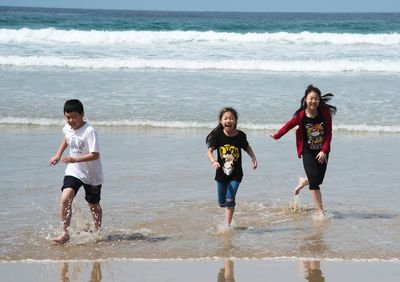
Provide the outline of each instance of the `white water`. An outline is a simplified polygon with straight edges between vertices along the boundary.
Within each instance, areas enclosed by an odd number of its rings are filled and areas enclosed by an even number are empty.
[[[11,29],[0,29],[0,66],[31,67],[81,68],[86,69],[158,69],[256,71],[283,72],[376,72],[400,73],[400,65],[398,53],[400,45],[400,35],[396,33],[392,34],[360,34],[314,33],[307,32],[295,33],[280,32],[274,33],[241,33],[182,31],[95,31],[59,30],[51,28],[37,30],[25,28],[19,30]]]

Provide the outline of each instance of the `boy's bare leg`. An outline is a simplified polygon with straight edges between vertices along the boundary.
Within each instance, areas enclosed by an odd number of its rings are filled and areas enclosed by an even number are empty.
[[[62,244],[63,243],[67,242],[70,238],[68,229],[69,230],[72,214],[72,203],[75,196],[75,191],[71,188],[65,188],[62,193],[61,197],[60,210],[60,215],[62,223],[62,234],[58,237],[53,239],[54,242]]]
[[[303,177],[299,177],[298,185],[297,185],[293,191],[294,195],[298,195],[299,194],[301,189],[306,186],[310,184],[309,183],[308,179]]]
[[[89,208],[93,218],[95,231],[99,230],[101,228],[102,222],[102,209],[99,203],[97,204],[89,204]]]

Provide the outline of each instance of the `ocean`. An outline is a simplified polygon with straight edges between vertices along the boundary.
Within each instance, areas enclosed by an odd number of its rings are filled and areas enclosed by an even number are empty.
[[[261,260],[266,259],[301,258],[318,260],[381,261],[399,262],[400,254],[398,236],[400,229],[399,185],[400,93],[398,85],[400,76],[400,14],[236,13],[48,9],[0,7],[0,137],[2,161],[0,165],[0,261],[4,263],[18,261],[109,260],[199,260],[232,258]],[[65,165],[49,166],[49,161],[58,148],[62,135],[64,101],[73,98],[81,99],[85,107],[85,117],[96,129],[99,135],[105,180],[102,192],[104,219],[102,232],[95,234],[86,231],[91,223],[82,190],[74,202],[71,241],[62,246],[53,245],[51,238],[60,234],[59,199]],[[304,91],[309,83],[319,87],[323,93],[334,93],[331,103],[339,109],[333,120],[334,129],[331,155],[322,191],[327,218],[321,222],[314,219],[310,193],[305,188],[298,198],[291,195],[299,177],[304,175],[302,163],[296,156],[294,131],[277,142],[268,137],[288,120],[298,108]],[[259,167],[253,172],[247,155],[243,161],[245,175],[238,193],[234,228],[228,232],[220,232],[225,212],[217,206],[214,173],[206,157],[205,137],[218,123],[219,109],[232,105],[239,113],[238,127],[245,132],[257,156]]]

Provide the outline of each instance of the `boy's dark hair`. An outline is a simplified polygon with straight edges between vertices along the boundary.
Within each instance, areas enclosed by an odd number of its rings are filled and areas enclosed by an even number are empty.
[[[65,113],[78,112],[79,114],[83,114],[84,110],[83,105],[78,99],[70,99],[72,100],[67,100],[64,105],[64,115]]]

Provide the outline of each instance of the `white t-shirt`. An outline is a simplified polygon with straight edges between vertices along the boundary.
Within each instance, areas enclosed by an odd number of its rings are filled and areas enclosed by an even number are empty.
[[[86,121],[83,126],[77,130],[73,130],[67,123],[63,128],[63,131],[70,150],[70,156],[74,157],[83,155],[94,152],[99,153],[99,144],[96,132],[92,126]],[[98,185],[103,183],[103,176],[101,163],[100,159],[85,162],[69,163],[65,171],[65,175],[73,176],[81,180],[83,183],[91,185]]]

